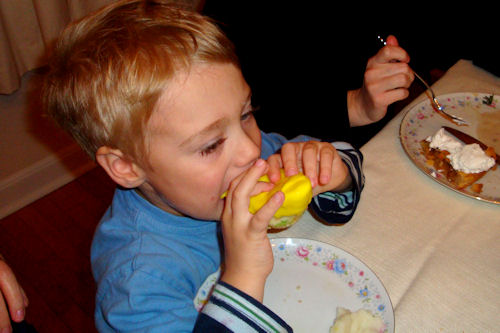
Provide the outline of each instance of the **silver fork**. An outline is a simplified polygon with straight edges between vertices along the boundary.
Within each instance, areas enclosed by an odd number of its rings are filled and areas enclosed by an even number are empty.
[[[445,111],[444,112],[444,107],[439,103],[432,88],[428,85],[426,81],[414,71],[412,70],[413,74],[421,81],[430,92],[432,97],[431,99],[432,103],[436,109],[444,114],[449,117],[452,121],[458,125],[468,125],[468,124],[465,120],[460,117],[450,114]],[[378,39],[384,44],[382,45],[386,45],[386,41],[380,36],[378,36]]]

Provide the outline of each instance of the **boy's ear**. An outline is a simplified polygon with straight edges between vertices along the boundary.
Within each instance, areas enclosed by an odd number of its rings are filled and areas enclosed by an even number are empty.
[[[104,146],[98,149],[96,153],[96,162],[104,169],[114,182],[126,188],[134,188],[139,186],[145,182],[146,178],[145,172],[138,165],[126,158],[124,154],[118,149],[114,149]]]

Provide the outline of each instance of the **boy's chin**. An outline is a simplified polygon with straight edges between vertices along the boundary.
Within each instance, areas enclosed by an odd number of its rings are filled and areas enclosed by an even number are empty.
[[[224,209],[224,203],[212,207],[200,210],[184,209],[179,208],[175,209],[172,207],[168,207],[168,209],[162,208],[173,215],[182,216],[198,220],[215,221],[220,221],[222,217],[223,207]]]
[[[190,216],[192,217],[199,220],[214,221],[220,221],[222,218],[223,206],[224,208],[223,204],[221,205],[217,205],[215,208],[205,212],[199,212],[192,215]]]

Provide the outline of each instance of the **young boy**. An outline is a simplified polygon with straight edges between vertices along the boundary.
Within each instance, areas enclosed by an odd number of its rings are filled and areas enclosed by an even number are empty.
[[[279,179],[279,168],[284,168],[287,176],[302,171],[311,179],[314,195],[327,191],[337,192],[335,196],[315,196],[312,207],[318,215],[329,222],[342,223],[350,219],[356,207],[363,184],[361,169],[362,155],[343,142],[334,145],[345,149],[337,151],[332,144],[300,137],[290,141],[279,135],[261,133],[252,114],[251,92],[242,75],[231,43],[211,21],[198,14],[160,1],[127,0],[117,2],[70,26],[59,39],[44,85],[44,99],[47,110],[97,162],[119,186],[112,203],[96,230],[91,251],[93,273],[97,282],[96,325],[100,332],[117,331],[179,332],[228,330],[237,331],[291,331],[290,327],[262,304],[264,284],[273,267],[273,257],[267,233],[268,222],[285,198],[280,191],[255,215],[248,213],[249,197],[273,187],[271,183],[258,182],[258,178],[267,173],[274,183]],[[225,190],[228,196],[220,199]]]

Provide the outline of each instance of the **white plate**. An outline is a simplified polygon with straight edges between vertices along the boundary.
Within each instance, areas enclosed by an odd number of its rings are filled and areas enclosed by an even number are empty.
[[[427,164],[425,158],[421,152],[420,141],[435,133],[443,126],[454,127],[482,141],[486,144],[494,147],[497,154],[500,154],[500,107],[499,96],[494,96],[493,101],[490,105],[484,104],[484,98],[492,94],[478,93],[454,93],[436,97],[444,107],[446,111],[461,117],[468,122],[470,126],[458,126],[436,113],[427,99],[411,108],[403,117],[400,127],[400,138],[402,146],[409,157],[419,169],[442,185],[467,196],[480,200],[500,204],[500,167],[497,166],[496,170],[491,170],[477,182],[483,184],[483,191],[479,194],[473,192],[469,187],[459,190],[444,177]]]
[[[336,307],[342,307],[354,311],[363,308],[382,318],[386,325],[386,332],[394,332],[394,316],[391,301],[382,283],[372,271],[362,262],[350,254],[329,244],[311,240],[294,238],[276,238],[271,240],[275,262],[273,270],[266,283],[263,303],[279,315],[297,332],[320,332],[328,333],[336,316]]]

